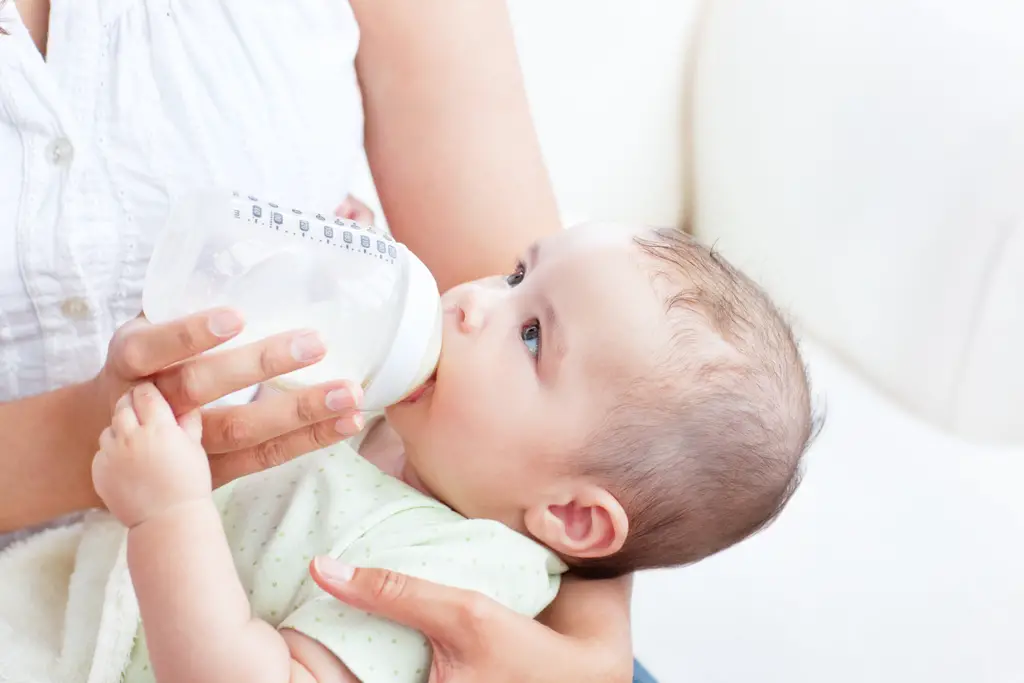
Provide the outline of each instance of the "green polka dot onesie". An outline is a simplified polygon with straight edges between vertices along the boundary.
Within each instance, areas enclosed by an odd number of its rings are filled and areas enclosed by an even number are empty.
[[[308,564],[315,555],[329,555],[354,566],[383,567],[451,586],[477,590],[524,614],[535,616],[555,598],[565,565],[548,549],[496,522],[466,518],[381,471],[356,453],[353,441],[305,456],[285,465],[241,479],[217,491],[216,496],[237,571],[255,614],[277,628],[292,628],[320,642],[342,660],[363,683],[421,683],[427,680],[431,654],[425,639],[415,631],[340,603],[320,589],[308,575]],[[144,683],[154,681],[141,628],[124,679],[128,683]]]

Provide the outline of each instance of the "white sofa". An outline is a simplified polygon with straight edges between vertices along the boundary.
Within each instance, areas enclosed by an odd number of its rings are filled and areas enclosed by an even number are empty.
[[[562,208],[571,220],[602,216],[676,225],[689,216],[698,234],[757,277],[792,315],[802,336],[816,391],[829,410],[826,427],[808,457],[804,484],[781,520],[762,535],[696,566],[638,576],[634,598],[635,648],[642,661],[663,683],[852,682],[1006,683],[1024,680],[1024,463],[1024,8],[1019,0],[746,0],[512,0],[511,4],[534,113]]]

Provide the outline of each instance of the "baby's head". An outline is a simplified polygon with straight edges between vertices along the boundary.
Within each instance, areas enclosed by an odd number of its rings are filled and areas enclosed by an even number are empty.
[[[549,237],[530,248],[512,274],[467,283],[444,294],[444,343],[435,383],[415,401],[392,406],[387,416],[405,443],[410,472],[431,493],[468,517],[496,519],[543,542],[585,575],[608,576],[645,568],[691,563],[744,539],[771,521],[786,503],[798,482],[799,462],[813,432],[808,380],[790,329],[763,292],[718,256],[681,233],[602,224],[577,227]]]

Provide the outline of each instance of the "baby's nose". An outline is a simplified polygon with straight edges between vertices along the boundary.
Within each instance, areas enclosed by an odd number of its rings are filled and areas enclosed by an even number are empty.
[[[470,333],[474,332],[480,328],[482,324],[482,312],[478,302],[478,298],[474,296],[468,296],[459,302],[458,313],[458,321],[460,329],[463,333]]]
[[[481,287],[467,286],[455,300],[456,318],[460,331],[466,334],[477,332],[484,326],[490,297]]]

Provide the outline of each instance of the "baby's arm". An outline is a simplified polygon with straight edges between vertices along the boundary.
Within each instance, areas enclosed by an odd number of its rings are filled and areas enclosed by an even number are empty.
[[[237,574],[219,514],[211,495],[208,459],[199,444],[199,415],[188,415],[179,423],[153,385],[141,385],[119,403],[110,428],[104,433],[92,470],[97,491],[112,512],[128,527],[128,563],[139,604],[152,665],[159,683],[220,683],[225,680],[252,683],[358,683],[339,660],[309,638],[295,634],[286,637],[252,614],[248,600]]]
[[[208,496],[204,499],[182,502],[132,527],[128,538],[128,564],[138,599],[152,665],[159,683],[241,680],[253,682],[281,683],[304,680],[290,655],[284,640],[270,625],[252,615],[248,601],[237,575],[216,507]]]

